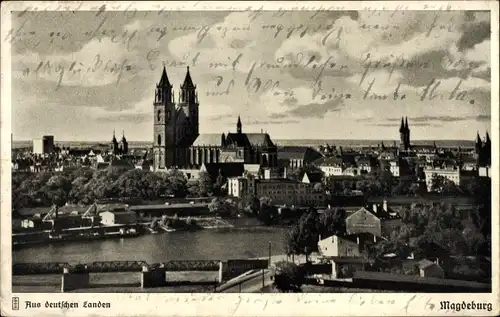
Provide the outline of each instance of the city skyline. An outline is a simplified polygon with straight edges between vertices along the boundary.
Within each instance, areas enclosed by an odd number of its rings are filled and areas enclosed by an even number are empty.
[[[239,114],[247,132],[267,131],[273,139],[374,139],[397,139],[400,116],[409,117],[413,140],[474,140],[477,130],[482,134],[491,130],[489,13],[464,11],[448,12],[382,12],[375,14],[354,11],[317,13],[312,20],[310,12],[288,12],[280,16],[275,12],[204,12],[177,12],[172,16],[147,13],[132,16],[119,12],[108,13],[76,12],[80,19],[67,19],[65,11],[42,14],[27,13],[13,19],[13,27],[29,33],[33,30],[44,30],[12,43],[13,133],[18,140],[34,139],[44,134],[55,135],[58,140],[77,141],[107,140],[112,130],[125,131],[129,140],[152,141],[154,87],[159,80],[164,63],[176,96],[186,70],[190,66],[193,79],[198,85],[200,108],[200,133],[224,133],[235,130],[236,121]],[[65,33],[49,32],[52,20],[64,22]],[[382,30],[374,27],[389,19],[391,23]],[[375,66],[378,61],[384,61],[388,67]],[[257,78],[261,78],[261,86],[257,89]]]

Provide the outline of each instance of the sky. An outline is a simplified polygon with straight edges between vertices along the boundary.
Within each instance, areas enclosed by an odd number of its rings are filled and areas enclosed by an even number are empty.
[[[266,131],[275,139],[398,139],[401,116],[408,116],[412,139],[474,139],[478,130],[482,135],[490,130],[491,108],[490,12],[456,11],[342,11],[316,12],[296,11],[240,12],[218,11],[106,12],[28,12],[14,15],[9,39],[12,44],[12,124],[14,140],[27,140],[54,134],[56,141],[99,141],[111,139],[113,130],[133,141],[153,140],[153,102],[155,85],[159,82],[164,64],[176,97],[188,67],[197,89],[200,106],[200,133],[221,133],[235,130],[238,114],[242,118],[244,132]]]

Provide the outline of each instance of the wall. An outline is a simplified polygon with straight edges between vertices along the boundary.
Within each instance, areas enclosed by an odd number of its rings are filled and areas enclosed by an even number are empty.
[[[437,265],[434,264],[424,269],[420,269],[420,275],[423,277],[430,277],[443,278],[444,276],[444,272],[442,268]]]
[[[64,272],[61,277],[61,292],[65,292],[77,289],[86,288],[88,288],[89,284],[89,274],[88,272],[78,273],[72,273]]]
[[[219,275],[219,279],[221,283],[222,283],[240,275],[251,270],[262,269],[267,269],[269,265],[269,260],[253,259],[245,259],[243,260],[232,260],[222,261],[220,266]]]
[[[379,219],[374,215],[370,212],[363,208],[362,208],[346,218],[346,229],[348,234],[365,233],[370,233],[376,236],[381,236],[381,224]]]
[[[324,256],[360,256],[359,249],[359,245],[355,242],[345,239],[340,238],[334,235],[326,239],[319,241],[318,245],[320,253]]]

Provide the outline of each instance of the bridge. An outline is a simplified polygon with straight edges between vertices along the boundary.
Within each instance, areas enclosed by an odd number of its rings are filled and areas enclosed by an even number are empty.
[[[71,265],[68,263],[55,262],[29,263],[14,263],[12,269],[12,275],[19,275],[56,274],[63,274],[65,270],[71,272],[103,273],[120,272],[141,272],[146,268],[150,271],[161,267],[166,271],[176,272],[183,271],[218,271],[220,268],[220,260],[176,260],[166,262],[149,264],[144,261],[98,261],[87,264],[81,264]]]
[[[141,288],[159,287],[167,285],[167,280],[172,276],[167,276],[166,272],[207,271],[213,271],[218,273],[217,283],[221,284],[235,277],[252,270],[260,270],[267,269],[269,264],[269,260],[255,259],[235,259],[222,261],[216,260],[176,260],[150,264],[144,261],[98,261],[86,264],[71,264],[64,262],[24,263],[14,263],[12,267],[12,276],[29,275],[48,275],[61,274],[61,291],[64,292],[77,289],[88,288],[90,283],[90,274],[96,273],[135,272],[140,273]]]

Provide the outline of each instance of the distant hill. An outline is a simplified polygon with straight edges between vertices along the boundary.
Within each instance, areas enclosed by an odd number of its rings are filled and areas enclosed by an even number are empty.
[[[280,146],[307,146],[316,147],[327,144],[332,145],[346,147],[364,147],[371,146],[375,147],[382,142],[387,146],[392,145],[395,141],[397,145],[400,141],[392,140],[339,140],[305,139],[275,139],[274,142]],[[466,140],[412,140],[412,144],[417,145],[431,145],[435,142],[437,147],[448,148],[459,147],[466,148],[474,147],[474,141]],[[55,143],[57,146],[82,147],[105,147],[110,143],[105,141],[83,142],[85,141],[60,141]],[[148,141],[129,141],[129,148],[143,148],[151,146],[152,142]],[[32,148],[32,141],[14,141],[13,148]]]

